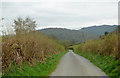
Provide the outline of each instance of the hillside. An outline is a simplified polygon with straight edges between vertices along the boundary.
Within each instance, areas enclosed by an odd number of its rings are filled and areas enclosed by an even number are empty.
[[[61,40],[65,40],[79,42],[83,42],[83,28],[79,30],[73,30],[62,28],[46,28],[48,29],[37,30],[40,31],[45,34],[51,37]],[[111,32],[115,30],[117,26],[115,25],[112,26],[108,25],[102,25],[100,26],[93,26],[84,28],[84,34],[85,40],[92,39],[100,38],[99,37],[100,35],[104,35],[105,32]]]
[[[44,29],[40,30],[41,32],[51,37],[61,40],[65,40],[78,42],[82,42],[83,40],[83,32],[78,30],[74,30],[59,28],[46,28],[48,29]],[[85,38],[85,40],[89,39],[93,39],[97,38],[97,35],[84,32]]]
[[[80,29],[80,31],[84,31],[82,30],[84,29],[85,32],[95,34],[99,36],[102,35],[104,35],[105,32],[110,32],[115,31],[115,30],[117,26],[118,25],[101,25],[99,26],[92,26],[84,28]]]

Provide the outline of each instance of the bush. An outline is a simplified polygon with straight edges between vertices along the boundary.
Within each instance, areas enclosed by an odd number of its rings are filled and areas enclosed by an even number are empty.
[[[97,40],[90,40],[86,42],[76,46],[74,46],[75,51],[81,52],[79,51],[86,52],[91,52],[96,54],[106,56],[104,55],[112,56],[117,59],[120,58],[118,52],[119,54],[118,49],[118,35],[114,32],[111,33]]]
[[[37,60],[41,63],[43,63],[45,61],[46,57],[51,56],[53,54],[57,54],[62,51],[64,51],[64,48],[53,40],[47,37],[41,33],[35,32],[29,32],[31,33],[24,34],[17,36],[11,36],[7,38],[5,37],[3,38],[2,49],[2,54],[3,52],[2,59],[2,69],[4,74],[5,74],[10,70],[12,63],[14,63],[18,65],[20,69],[21,67],[22,69],[22,63],[25,62],[29,65],[35,65],[35,61]]]

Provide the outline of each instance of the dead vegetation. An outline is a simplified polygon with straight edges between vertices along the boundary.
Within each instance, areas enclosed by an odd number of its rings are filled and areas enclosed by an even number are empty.
[[[56,54],[62,51],[64,51],[64,48],[53,40],[49,38],[46,37],[46,36],[39,32],[40,33],[35,32],[31,32],[31,33],[24,34],[17,36],[3,37],[2,48],[2,72],[5,74],[10,70],[11,66],[12,62],[13,63],[17,64],[20,68],[21,70],[22,68],[22,63],[25,62],[29,65],[35,65],[36,60],[37,60],[41,63],[43,63],[45,61],[46,57],[53,55],[51,54]]]
[[[75,51],[82,52],[90,52],[100,55],[104,55],[102,56],[106,55],[111,56],[117,59],[119,59],[120,58],[118,48],[118,34],[116,32],[112,32],[112,33],[107,34],[109,35],[103,36],[99,39],[98,40],[94,40],[86,41],[83,45],[83,43],[74,47]]]
[[[54,40],[47,37],[41,33],[40,32],[36,32],[35,28],[36,26],[36,22],[35,20],[30,18],[31,17],[25,17],[27,18],[23,19],[20,17],[15,20],[14,21],[13,28],[14,26],[14,33],[16,34],[12,35],[14,34],[9,35],[9,31],[7,35],[3,34],[2,41],[2,71],[4,76],[11,68],[11,66],[14,62],[14,64],[19,66],[20,69],[22,69],[22,63],[25,62],[29,65],[35,65],[37,60],[38,61],[41,63],[45,62],[46,58],[47,57],[53,55],[51,54],[56,54],[62,51],[64,51],[64,48],[60,45]]]

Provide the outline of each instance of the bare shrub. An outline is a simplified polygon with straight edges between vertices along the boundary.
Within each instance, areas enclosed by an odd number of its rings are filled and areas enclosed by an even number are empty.
[[[34,32],[29,32],[31,33],[23,34],[22,34],[18,36],[14,36],[7,38],[3,38],[2,51],[3,55],[2,56],[2,69],[4,74],[8,72],[11,67],[12,62],[13,63],[17,64],[21,69],[22,67],[22,63],[25,62],[30,65],[35,65],[36,60],[37,60],[41,63],[45,62],[46,57],[53,55],[51,54],[56,54],[62,51],[64,51],[64,48],[53,40],[47,37],[41,33],[39,32],[40,33]]]
[[[77,51],[87,52],[91,52],[99,55],[104,55],[113,56],[113,57],[118,59],[119,57],[120,59],[119,55],[118,46],[118,35],[114,32],[110,33],[108,35],[104,36],[100,39],[96,40],[90,40],[82,44],[81,44],[76,48],[74,49]]]

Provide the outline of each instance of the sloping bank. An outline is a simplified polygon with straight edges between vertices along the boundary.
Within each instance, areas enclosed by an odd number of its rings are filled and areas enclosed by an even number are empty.
[[[116,78],[120,76],[120,63],[119,59],[120,59],[118,48],[118,35],[114,32],[113,32],[109,34],[105,36],[104,36],[97,40],[93,40],[87,41],[84,43],[82,43],[78,45],[73,46],[75,53],[88,59],[94,64],[100,68],[109,76],[115,77]]]
[[[7,74],[7,76],[45,76],[43,77],[47,76],[45,77],[49,76],[49,75],[56,67],[59,62],[59,61],[64,54],[68,52],[62,52],[58,54],[53,54],[51,57],[47,57],[46,61],[45,62],[41,64],[38,62],[35,63],[37,64],[33,66],[29,66],[25,63],[22,64],[23,69],[21,70],[20,71],[19,67],[14,65],[13,63],[12,68]]]
[[[91,62],[98,67],[103,70],[106,74],[112,78],[112,77],[115,78],[119,78],[120,74],[120,62],[112,57],[108,56],[102,56],[93,54],[89,52],[74,52],[77,53],[79,55],[84,57],[88,59],[89,61],[90,59],[90,63]]]
[[[45,76],[49,74],[55,67],[59,60],[65,53],[64,51],[65,51],[64,47],[56,42],[55,40],[49,38],[43,34],[39,32],[33,32],[29,33],[23,34],[11,36],[4,36],[2,40],[3,40],[2,47],[2,71],[4,76],[36,76],[45,75]]]

